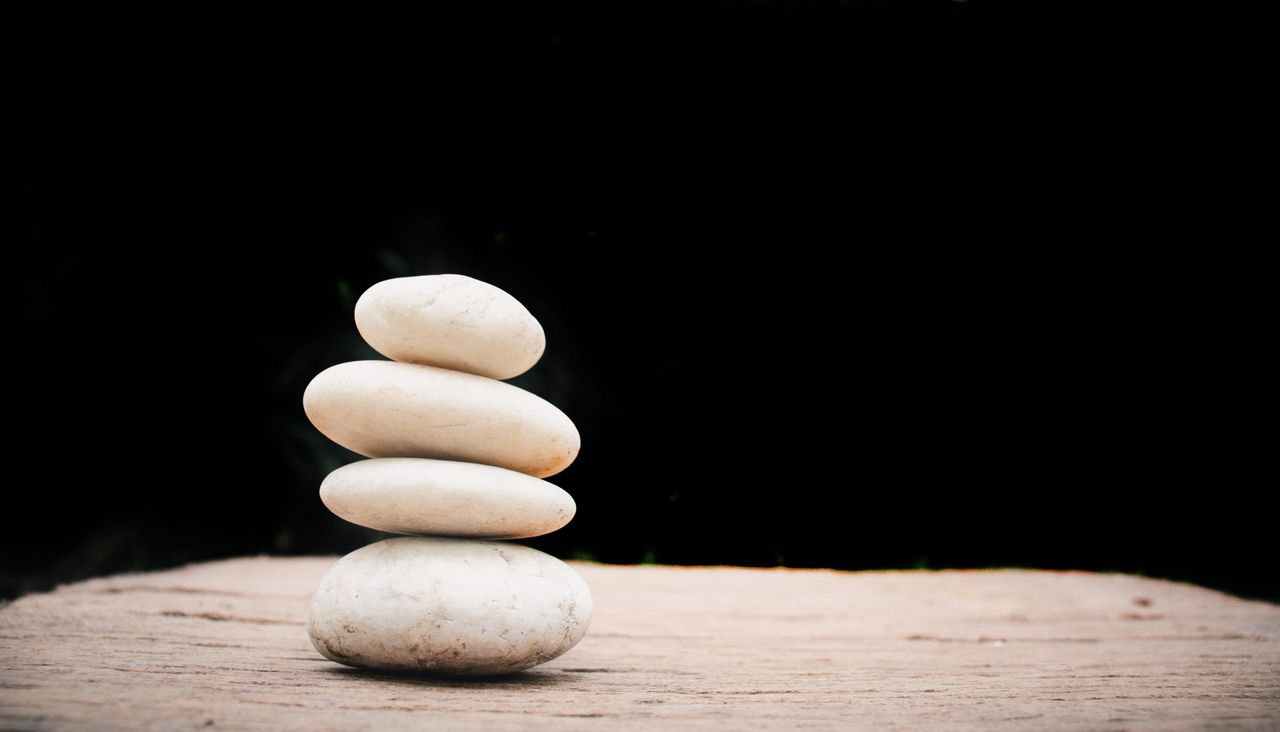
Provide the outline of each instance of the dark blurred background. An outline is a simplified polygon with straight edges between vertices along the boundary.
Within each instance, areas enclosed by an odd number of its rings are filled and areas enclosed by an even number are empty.
[[[300,407],[303,387],[329,364],[375,356],[356,334],[351,309],[363,289],[390,276],[458,272],[500,285],[542,321],[549,343],[542,362],[514,382],[560,406],[578,425],[584,441],[579,461],[551,480],[575,495],[580,512],[566,530],[529,542],[560,556],[606,561],[848,568],[1023,566],[1141,572],[1279,600],[1269,466],[1261,383],[1274,330],[1256,264],[1230,247],[1269,238],[1248,223],[1275,210],[1269,182],[1243,183],[1274,151],[1262,119],[1235,110],[1217,83],[1219,126],[1208,128],[1172,112],[1194,106],[1191,76],[1151,74],[1145,64],[1091,65],[1076,45],[1042,31],[1008,39],[987,3],[691,3],[674,23],[601,10],[546,15],[505,36],[502,74],[453,76],[480,100],[445,98],[427,79],[390,100],[367,88],[355,103],[322,83],[236,69],[238,85],[213,85],[207,68],[174,84],[107,86],[86,67],[48,124],[11,137],[7,158],[3,409],[9,435],[0,595],[10,596],[87,576],[242,554],[346,553],[376,536],[327,514],[316,493],[326,472],[355,458],[311,429]],[[703,62],[603,73],[597,64],[668,50],[646,32],[668,31]],[[1196,65],[1174,54],[1145,61],[1166,70]]]

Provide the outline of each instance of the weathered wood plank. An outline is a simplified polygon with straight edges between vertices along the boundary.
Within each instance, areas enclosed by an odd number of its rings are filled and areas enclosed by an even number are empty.
[[[610,728],[744,729],[807,728],[1084,729],[1244,727],[1280,727],[1280,606],[1240,600],[1201,588],[1128,576],[1024,571],[843,573],[822,571],[577,565],[593,589],[597,608],[593,628],[577,649],[541,668],[505,679],[468,681],[364,673],[327,662],[311,648],[304,627],[309,593],[332,558],[251,558],[197,565],[176,570],[95,580],[24,598],[0,609],[0,728],[70,729],[209,728],[392,729],[419,728],[476,730]]]

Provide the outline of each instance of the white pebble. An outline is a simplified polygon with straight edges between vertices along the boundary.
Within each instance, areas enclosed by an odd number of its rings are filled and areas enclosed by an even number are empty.
[[[334,514],[353,523],[388,532],[474,538],[510,539],[531,537],[550,533],[569,523],[577,506],[567,492],[550,483],[512,470],[471,463],[412,458],[381,458],[355,462],[333,471],[319,488],[322,501]]]
[[[367,457],[417,457],[485,463],[541,477],[561,472],[578,454],[581,439],[572,422],[559,409],[539,397],[504,382],[440,368],[386,361],[360,361],[336,365],[318,374],[306,388],[303,407],[314,426],[334,442]]]
[[[366,546],[340,559],[322,578],[312,601],[309,637],[319,652],[335,662],[366,668],[428,671],[453,674],[488,675],[516,672],[553,659],[569,650],[582,638],[590,622],[592,603],[588,588],[576,572],[554,557],[518,544],[429,537],[399,537]]]
[[[448,274],[398,278],[376,283],[360,297],[355,308],[355,321],[360,334],[375,350],[393,360],[430,365],[501,379],[511,378],[527,370],[537,362],[545,349],[545,334],[540,324],[521,303],[504,291],[492,285],[466,276]]]

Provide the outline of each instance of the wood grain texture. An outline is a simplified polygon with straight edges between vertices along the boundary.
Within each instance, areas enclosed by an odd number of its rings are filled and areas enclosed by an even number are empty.
[[[498,680],[458,680],[366,673],[330,663],[312,650],[304,630],[309,594],[333,558],[249,558],[190,566],[176,570],[95,580],[23,598],[0,609],[0,729],[526,729],[1127,729],[1280,728],[1280,607],[1234,598],[1201,588],[1128,576],[1024,571],[846,573],[822,571],[576,565],[595,593],[596,618],[584,642],[566,655],[533,671]]]

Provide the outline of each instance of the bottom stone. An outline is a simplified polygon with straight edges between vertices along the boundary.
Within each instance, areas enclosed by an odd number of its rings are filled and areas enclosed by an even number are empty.
[[[429,537],[399,537],[368,545],[340,559],[321,579],[312,603],[309,630],[313,645],[327,658],[347,665],[377,669],[420,670],[451,674],[490,675],[516,672],[553,659],[573,647],[587,631],[592,609],[591,593],[579,575],[560,560],[526,546],[501,542]]]

